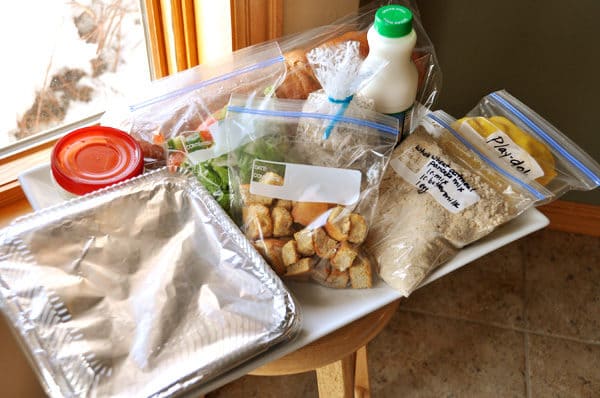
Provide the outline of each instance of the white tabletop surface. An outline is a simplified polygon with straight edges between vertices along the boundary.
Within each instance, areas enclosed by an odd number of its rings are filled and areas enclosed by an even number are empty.
[[[296,339],[273,348],[259,356],[214,380],[197,393],[206,393],[234,380],[261,366],[296,350],[388,304],[402,296],[380,280],[372,289],[358,290],[348,289],[340,290],[327,288],[316,284],[304,283],[287,283],[298,302],[302,315],[302,330]],[[431,274],[421,286],[425,285],[509,243],[527,235],[548,225],[549,220],[536,209],[530,209],[516,219],[498,229],[483,239],[461,250],[457,256]],[[64,199],[53,184],[50,175],[50,165],[46,164],[29,170],[19,176],[20,183],[32,207],[36,210],[62,202]]]

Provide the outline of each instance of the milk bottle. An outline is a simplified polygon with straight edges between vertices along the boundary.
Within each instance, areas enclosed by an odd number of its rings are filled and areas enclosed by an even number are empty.
[[[389,61],[385,68],[381,71],[360,90],[361,94],[375,101],[375,108],[378,112],[393,115],[400,119],[401,133],[405,118],[405,114],[412,106],[415,100],[418,82],[418,71],[410,56],[416,44],[417,36],[412,26],[413,16],[409,9],[400,5],[387,5],[378,9],[375,15],[374,23],[369,29],[367,35],[369,46],[369,53],[365,63],[368,64],[369,58],[377,58]]]

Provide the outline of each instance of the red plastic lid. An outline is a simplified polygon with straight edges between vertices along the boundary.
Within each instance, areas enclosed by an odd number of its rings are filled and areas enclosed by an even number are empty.
[[[75,130],[61,138],[54,147],[51,157],[51,169],[55,180],[62,188],[69,192],[80,195],[114,184],[141,174],[143,170],[143,156],[140,145],[128,134],[120,130],[103,126],[91,126]]]

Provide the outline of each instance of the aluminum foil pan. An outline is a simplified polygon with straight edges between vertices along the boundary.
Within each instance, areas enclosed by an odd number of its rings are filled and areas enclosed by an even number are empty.
[[[161,169],[114,186],[22,218],[0,231],[0,306],[12,325],[49,396],[119,397],[176,396],[201,391],[204,384],[276,344],[292,338],[298,330],[300,321],[298,308],[289,292],[258,253],[206,190],[191,176],[182,171],[171,172]]]

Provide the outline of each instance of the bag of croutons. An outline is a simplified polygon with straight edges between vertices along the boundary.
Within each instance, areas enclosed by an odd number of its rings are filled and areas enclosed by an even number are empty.
[[[284,278],[314,281],[333,288],[367,288],[372,286],[378,266],[363,247],[377,202],[379,184],[398,136],[398,119],[349,105],[344,115],[333,113],[307,113],[302,111],[305,102],[301,100],[251,99],[241,96],[232,96],[222,128],[226,129],[229,149],[230,181],[232,192],[231,209],[235,220],[276,272]],[[314,136],[306,134],[307,128],[332,131],[327,139],[344,141],[344,146],[315,145]]]

